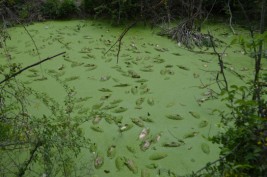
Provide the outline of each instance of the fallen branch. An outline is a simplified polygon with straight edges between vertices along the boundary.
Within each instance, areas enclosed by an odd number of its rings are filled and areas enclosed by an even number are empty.
[[[131,28],[137,23],[136,21],[131,24],[125,29],[124,30],[121,34],[117,40],[104,54],[105,55],[119,42],[118,50],[117,55],[117,65],[118,63],[120,50],[121,48],[121,42],[126,33],[131,29],[129,28]]]
[[[12,78],[13,78],[24,71],[25,71],[44,62],[52,59],[58,56],[65,54],[67,52],[63,52],[58,54],[57,54],[51,57],[49,57],[40,61],[37,62],[24,68],[9,76],[6,76],[6,78],[0,82],[0,84],[1,84],[11,79]]]

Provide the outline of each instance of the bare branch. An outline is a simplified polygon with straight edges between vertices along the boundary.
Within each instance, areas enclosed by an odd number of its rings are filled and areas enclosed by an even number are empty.
[[[22,69],[11,75],[6,77],[5,79],[0,82],[0,84],[1,84],[11,79],[12,78],[13,78],[24,71],[28,70],[28,69],[36,66],[44,62],[52,59],[58,56],[65,54],[67,52],[63,52],[58,54],[57,54],[51,57],[49,57],[40,61],[37,62]]]

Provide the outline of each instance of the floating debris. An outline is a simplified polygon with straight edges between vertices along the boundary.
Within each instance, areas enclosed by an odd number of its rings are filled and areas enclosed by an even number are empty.
[[[165,147],[177,147],[181,146],[181,143],[175,142],[172,142],[168,143],[163,143],[162,146]]]
[[[107,157],[110,157],[108,158],[113,159],[115,157],[116,151],[116,146],[114,145],[112,145],[108,148],[107,153]]]
[[[101,127],[92,125],[91,128],[93,130],[97,132],[104,132],[104,131]]]
[[[196,137],[194,136],[198,135],[199,132],[192,132],[185,134],[183,137],[184,139],[189,138]]]
[[[169,115],[167,115],[165,116],[169,119],[176,120],[183,120],[184,118],[178,114],[173,114]]]
[[[149,156],[149,159],[152,160],[160,160],[168,156],[166,153],[162,152],[157,152]]]
[[[76,80],[80,78],[79,76],[72,76],[70,77],[69,77],[65,79],[64,78],[64,82],[67,82]]]
[[[206,143],[202,143],[201,146],[202,151],[206,154],[209,154],[210,152],[210,148],[208,144]]]
[[[104,157],[99,155],[97,155],[94,161],[94,165],[97,170],[98,168],[99,170],[100,166],[101,168],[104,163]]]
[[[139,135],[139,139],[142,140],[146,138],[150,131],[150,129],[148,128],[144,128]]]
[[[119,171],[122,170],[122,169],[124,166],[125,161],[124,158],[119,156],[120,157],[116,157],[115,162],[116,167]]]
[[[199,114],[195,112],[189,111],[189,112],[194,118],[199,119],[200,119],[200,115]]]
[[[117,113],[121,113],[127,111],[128,109],[124,107],[119,107],[117,108],[112,112]]]
[[[208,125],[208,121],[204,120],[203,120],[199,123],[198,127],[201,128],[203,128],[207,126]]]
[[[128,169],[134,173],[135,174],[139,173],[138,172],[138,167],[134,161],[125,157],[124,158],[124,163],[128,168]]]

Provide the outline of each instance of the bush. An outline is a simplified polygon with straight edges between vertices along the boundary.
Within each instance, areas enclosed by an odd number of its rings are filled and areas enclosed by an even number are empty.
[[[41,10],[44,17],[47,18],[54,18],[58,17],[59,13],[60,4],[58,0],[47,0],[43,5]]]
[[[68,18],[72,16],[72,15],[77,13],[77,8],[73,0],[64,0],[60,6],[59,13],[59,18]]]

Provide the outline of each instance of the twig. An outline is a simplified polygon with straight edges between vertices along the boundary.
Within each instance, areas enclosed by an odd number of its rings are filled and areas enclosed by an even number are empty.
[[[16,76],[24,71],[28,70],[28,69],[38,65],[44,62],[54,58],[61,55],[65,54],[67,52],[64,52],[57,54],[51,57],[49,57],[40,61],[37,62],[24,68],[9,76],[6,76],[6,78],[0,82],[0,84],[1,84],[7,81]]]
[[[230,4],[231,0],[228,0],[227,7],[228,5],[229,16],[230,14],[229,23],[230,27],[234,35],[236,34],[236,33],[232,25],[232,16],[233,18],[231,9]]]
[[[126,33],[131,29],[129,28],[131,28],[138,22],[136,21],[131,24],[126,28],[124,30],[121,34],[117,40],[104,54],[105,55],[119,42],[118,50],[117,55],[117,65],[118,63],[120,50],[121,48],[121,42]]]

